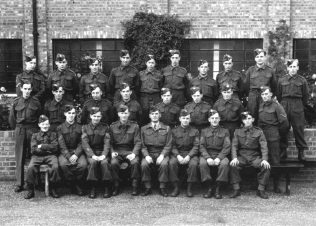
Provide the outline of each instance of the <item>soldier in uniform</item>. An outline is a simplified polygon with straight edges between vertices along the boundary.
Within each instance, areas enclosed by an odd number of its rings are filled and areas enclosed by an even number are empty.
[[[245,91],[248,96],[248,100],[247,109],[255,118],[257,120],[259,104],[261,100],[260,91],[260,87],[267,86],[271,87],[272,92],[275,93],[276,89],[277,83],[273,70],[265,64],[266,58],[266,52],[262,49],[256,49],[254,50],[256,65],[251,67],[246,71],[245,86]]]
[[[65,55],[58,53],[56,57],[55,63],[57,67],[57,70],[52,73],[48,78],[47,83],[47,88],[49,93],[53,92],[52,91],[53,84],[60,83],[64,88],[65,92],[64,97],[66,100],[73,101],[77,98],[78,92],[78,80],[76,74],[71,70],[67,67],[67,61]]]
[[[62,172],[65,180],[72,182],[71,185],[73,185],[73,189],[77,195],[81,196],[84,195],[82,188],[83,182],[85,178],[87,169],[87,162],[86,157],[83,151],[81,142],[82,128],[76,121],[76,108],[72,105],[66,105],[64,109],[64,115],[66,119],[61,125],[57,127],[58,137],[58,142],[60,150],[60,154],[58,158],[59,165]]]
[[[216,78],[217,85],[221,92],[224,91],[220,88],[224,87],[224,84],[229,84],[232,86],[233,96],[234,98],[238,98],[239,100],[242,96],[242,92],[243,90],[242,86],[243,84],[242,77],[241,73],[235,70],[233,70],[233,59],[231,55],[225,54],[223,57],[223,62],[224,70],[220,72],[219,73]]]
[[[120,105],[118,108],[118,114],[119,120],[111,124],[110,129],[110,133],[111,141],[110,139],[112,160],[111,159],[112,172],[114,183],[114,190],[112,194],[114,196],[118,195],[119,191],[119,180],[120,182],[119,173],[120,167],[123,162],[130,164],[131,169],[132,189],[133,187],[132,195],[134,196],[138,195],[138,186],[140,179],[140,164],[139,155],[141,148],[141,144],[140,131],[139,127],[136,122],[130,121],[129,118],[130,113],[128,107],[125,105]]]
[[[266,139],[262,130],[258,127],[253,126],[254,118],[250,112],[243,112],[241,117],[244,127],[239,129],[236,129],[234,133],[234,137],[232,141],[232,160],[230,163],[230,176],[234,191],[230,198],[235,198],[240,196],[240,186],[239,184],[241,180],[239,173],[240,169],[251,166],[259,170],[257,176],[258,184],[257,196],[264,199],[268,199],[268,196],[265,192],[265,187],[269,181],[270,171],[270,165],[268,162],[268,150],[267,143]]]
[[[193,86],[200,87],[201,91],[203,94],[203,98],[202,100],[213,106],[213,105],[217,99],[218,95],[218,90],[216,82],[211,75],[208,74],[209,69],[209,65],[208,61],[204,60],[200,60],[198,69],[199,73],[199,75],[191,80],[190,88],[191,87]]]
[[[29,199],[34,197],[34,186],[36,183],[39,170],[39,166],[43,164],[48,164],[49,168],[50,193],[53,198],[59,198],[56,188],[56,184],[59,179],[58,162],[57,156],[59,151],[58,150],[58,143],[57,136],[56,132],[49,130],[50,126],[49,120],[47,116],[41,114],[38,125],[40,128],[40,132],[32,134],[31,145],[31,149],[32,157],[27,170],[27,189],[28,191],[25,195],[24,199]]]
[[[107,76],[100,72],[101,59],[97,58],[91,58],[89,59],[88,60],[89,67],[90,69],[90,73],[82,77],[79,84],[79,97],[80,101],[82,104],[87,101],[91,97],[90,86],[92,84],[98,84],[102,92],[102,97],[105,98],[109,98],[109,94],[110,90],[109,85],[109,79]]]
[[[262,101],[259,106],[259,114],[258,125],[263,131],[266,138],[269,152],[268,157],[269,155],[269,161],[271,165],[278,165],[280,162],[280,153],[281,155],[280,146],[280,134],[286,133],[288,128],[288,122],[286,114],[284,108],[277,102],[272,99],[272,93],[270,87],[265,86],[261,88],[261,93]],[[280,193],[279,182],[279,175],[273,175],[274,181],[274,190],[276,193]]]
[[[82,109],[81,118],[81,124],[88,124],[90,121],[90,116],[89,118],[90,111],[92,107],[97,107],[100,109],[102,116],[101,122],[106,124],[109,125],[113,122],[114,116],[114,109],[111,102],[107,99],[103,99],[102,96],[103,93],[101,89],[99,84],[91,83],[93,84],[90,84],[91,99],[88,99],[84,104]]]
[[[16,92],[17,96],[21,96],[22,94],[21,90],[22,80],[26,81],[27,80],[31,82],[33,87],[32,89],[31,96],[37,97],[39,101],[42,101],[45,93],[45,78],[43,75],[39,74],[35,71],[36,67],[36,57],[34,56],[25,56],[25,69],[22,73],[17,75],[16,80]]]
[[[172,98],[172,102],[177,104],[178,106],[183,107],[186,103],[189,98],[188,92],[189,86],[189,80],[186,69],[182,67],[178,66],[181,58],[179,50],[170,50],[169,52],[170,54],[170,58],[171,64],[161,70],[164,77],[164,84],[163,86],[170,89],[173,95]]]
[[[160,115],[159,109],[155,107],[151,107],[149,115],[151,122],[141,128],[142,149],[141,150],[143,157],[141,164],[142,182],[144,183],[145,189],[144,193],[141,195],[146,196],[152,193],[151,184],[152,178],[151,173],[152,171],[157,173],[157,167],[158,169],[158,180],[160,183],[160,192],[162,196],[167,197],[168,195],[166,188],[166,185],[168,181],[168,170],[169,154],[171,150],[172,146],[172,136],[171,132],[170,127],[164,124],[159,121]]]
[[[45,105],[44,106],[44,114],[49,117],[50,124],[50,128],[52,131],[56,131],[57,126],[58,126],[63,123],[65,119],[64,110],[66,105],[71,105],[74,103],[71,101],[67,100],[63,98],[64,94],[64,89],[62,85],[57,83],[52,86],[53,99],[51,100],[46,101]]]
[[[210,198],[214,195],[216,199],[222,199],[222,196],[220,190],[222,184],[228,182],[229,176],[229,163],[228,156],[230,152],[231,148],[231,144],[230,137],[228,130],[224,128],[219,125],[220,119],[219,113],[215,110],[211,109],[209,112],[208,119],[210,123],[210,126],[202,130],[201,134],[200,143],[200,161],[199,165],[201,177],[201,181],[209,184],[209,188],[206,194],[204,194],[203,198]],[[212,183],[212,177],[214,181],[216,177],[216,183]]]
[[[179,106],[177,104],[173,103],[172,102],[172,93],[170,89],[168,88],[162,88],[161,91],[161,96],[162,102],[158,103],[156,106],[159,110],[161,116],[159,121],[171,127],[172,128],[176,125],[178,124],[178,120],[180,111],[181,110]]]
[[[130,88],[133,92],[133,94],[132,99],[136,99],[136,95],[137,95],[139,91],[140,81],[139,74],[138,70],[134,67],[130,65],[131,59],[131,58],[130,54],[128,50],[121,50],[120,54],[120,58],[121,64],[120,66],[113,69],[112,70],[110,74],[109,81],[111,95],[115,96],[114,97],[113,102],[117,102],[120,98],[120,84],[124,82],[129,84]]]
[[[148,114],[149,116],[149,110],[150,106],[154,106],[160,102],[160,91],[162,87],[163,77],[160,71],[155,68],[156,62],[153,55],[147,55],[145,59],[146,65],[147,66],[146,70],[140,72],[140,103],[142,107],[142,111],[144,116],[142,122],[142,124],[147,124],[149,121]]]
[[[114,103],[114,106],[116,110],[120,107],[119,106],[123,104],[124,105],[128,106],[130,115],[129,118],[129,120],[137,122],[139,125],[142,119],[142,115],[143,115],[141,106],[136,99],[132,99],[132,95],[133,91],[131,89],[130,85],[127,83],[122,83],[120,86],[120,90],[121,100]]]
[[[298,160],[305,161],[305,155],[304,151],[308,148],[307,144],[304,138],[304,126],[305,122],[304,111],[304,105],[306,107],[309,96],[308,86],[307,82],[305,78],[297,74],[299,67],[299,62],[297,59],[287,60],[287,66],[288,74],[280,78],[278,83],[277,96],[281,104],[284,108],[288,118],[289,123],[293,127],[293,131],[295,139],[295,143],[298,150]],[[282,136],[282,144],[281,144],[283,155],[285,155],[286,151],[286,147],[288,146],[287,133]]]
[[[170,182],[173,182],[174,190],[170,195],[174,197],[179,194],[179,180],[178,176],[185,174],[183,173],[179,174],[179,167],[181,172],[186,169],[187,175],[187,191],[186,193],[187,197],[193,197],[192,188],[192,184],[198,182],[198,166],[199,132],[198,130],[189,125],[190,121],[190,115],[188,111],[183,109],[180,113],[179,122],[180,120],[180,125],[172,130],[172,154],[170,155],[169,166],[169,178]]]
[[[212,106],[207,103],[208,102],[202,101],[203,95],[200,88],[198,87],[191,87],[191,93],[193,101],[187,104],[184,108],[185,109],[190,113],[191,117],[191,122],[190,124],[199,130],[199,131],[204,128],[208,126],[209,122],[208,121],[208,113]]]
[[[233,137],[235,129],[239,128],[241,124],[240,114],[244,111],[244,108],[241,102],[238,98],[233,98],[233,86],[229,84],[225,83],[223,83],[221,88],[221,92],[222,98],[216,101],[216,102],[213,107],[219,114],[221,120],[220,121],[220,125],[229,130],[231,140]]]
[[[101,120],[102,116],[100,108],[96,107],[91,107],[90,113],[91,123],[82,126],[82,147],[87,157],[88,163],[88,172],[87,179],[91,187],[89,198],[93,199],[96,198],[96,186],[98,181],[102,181],[102,187],[104,190],[103,198],[107,198],[111,197],[110,189],[110,185],[112,180],[110,160],[110,140],[109,129],[108,125],[102,123]]]
[[[9,121],[11,128],[15,129],[15,149],[16,171],[15,173],[17,181],[17,184],[15,188],[15,192],[20,192],[23,190],[24,182],[24,169],[25,159],[30,156],[30,152],[31,144],[30,146],[31,138],[32,134],[38,131],[37,121],[41,113],[41,105],[39,101],[36,97],[31,97],[32,87],[32,83],[29,81],[22,81],[20,88],[22,95],[14,100],[13,105],[10,111]]]

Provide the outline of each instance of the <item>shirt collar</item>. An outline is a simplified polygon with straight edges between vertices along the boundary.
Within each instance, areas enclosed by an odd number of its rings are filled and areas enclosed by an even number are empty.
[[[71,124],[66,121],[65,122],[66,127],[68,127],[68,128],[74,125],[75,123],[75,122],[72,124]]]
[[[202,77],[199,73],[198,78],[198,79],[203,80],[201,79],[207,80],[208,76],[207,74],[205,77]]]
[[[266,67],[265,63],[262,67],[258,67],[257,63],[255,66],[257,72],[258,71],[262,69],[263,71]]]

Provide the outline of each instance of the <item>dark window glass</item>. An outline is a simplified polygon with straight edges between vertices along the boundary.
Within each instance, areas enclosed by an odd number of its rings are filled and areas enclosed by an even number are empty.
[[[294,39],[293,52],[293,57],[298,59],[299,61],[300,70],[303,74],[305,72],[316,73],[316,39]]]

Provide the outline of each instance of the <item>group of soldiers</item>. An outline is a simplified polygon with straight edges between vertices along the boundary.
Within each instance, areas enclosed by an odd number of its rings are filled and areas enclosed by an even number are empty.
[[[264,191],[270,177],[270,164],[279,164],[282,158],[286,158],[287,134],[292,125],[300,160],[304,162],[307,145],[304,139],[304,109],[308,96],[307,81],[297,73],[299,68],[298,60],[287,60],[288,74],[277,79],[272,69],[265,64],[266,52],[258,48],[254,52],[256,64],[248,69],[245,76],[233,69],[233,57],[224,54],[223,61],[224,70],[217,75],[216,80],[208,74],[210,64],[205,60],[201,60],[198,67],[199,75],[190,79],[185,68],[179,66],[181,56],[179,50],[170,50],[171,64],[161,70],[157,70],[154,55],[147,55],[145,61],[147,68],[140,72],[130,64],[132,58],[127,50],[122,50],[120,54],[121,65],[112,70],[109,77],[100,72],[101,60],[97,58],[88,58],[90,73],[79,78],[68,67],[65,55],[57,54],[55,62],[58,69],[47,77],[35,72],[36,57],[25,57],[25,71],[16,77],[16,89],[17,95],[10,113],[9,122],[15,130],[16,144],[15,149],[17,185],[14,192],[24,191],[24,169],[25,159],[31,157],[26,176],[26,200],[34,197],[34,190],[38,180],[39,165],[45,164],[49,165],[50,195],[55,198],[59,197],[57,185],[60,180],[71,182],[74,193],[84,196],[83,185],[88,180],[90,198],[96,198],[98,185],[102,187],[104,199],[118,195],[120,191],[120,169],[129,168],[133,195],[140,194],[140,182],[144,187],[142,195],[146,196],[152,193],[152,185],[157,177],[161,196],[178,196],[180,192],[179,184],[183,179],[187,181],[186,196],[193,197],[192,185],[200,181],[209,188],[203,197],[222,199],[221,188],[224,183],[231,183],[235,192],[229,197],[234,198],[240,195],[240,169],[251,166],[258,170],[258,186],[257,195],[265,199],[269,197]],[[278,175],[274,175],[274,191],[279,193]],[[79,112],[74,103],[74,99],[80,101],[83,109]],[[247,97],[247,107],[239,100],[243,97]],[[172,192],[168,194],[168,183],[172,184]]]

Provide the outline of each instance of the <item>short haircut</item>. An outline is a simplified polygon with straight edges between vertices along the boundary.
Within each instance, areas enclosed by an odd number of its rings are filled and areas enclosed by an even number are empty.
[[[266,57],[266,51],[262,49],[258,48],[254,50],[254,55],[256,56],[263,52]]]
[[[74,109],[76,110],[74,105],[65,105],[64,109],[64,113],[68,112]]]
[[[64,54],[58,53],[57,53],[55,62],[56,61],[62,61],[66,60],[66,58]]]
[[[204,64],[207,63],[208,65],[208,61],[204,59],[200,59],[198,66],[199,67]]]
[[[120,51],[120,57],[123,57],[127,55],[130,55],[129,51],[125,49],[124,49]]]

